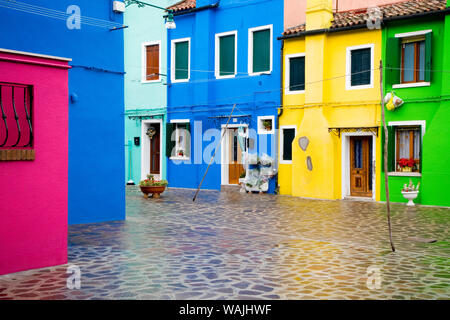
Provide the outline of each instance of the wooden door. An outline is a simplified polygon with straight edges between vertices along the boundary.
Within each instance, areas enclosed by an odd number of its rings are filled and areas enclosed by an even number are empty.
[[[150,140],[150,173],[153,174],[159,175],[160,173],[160,128],[159,124],[152,124],[151,126],[155,128],[156,132]]]
[[[229,184],[239,184],[240,175],[244,172],[242,151],[239,145],[238,138],[238,128],[229,129],[228,134],[229,144]]]
[[[367,197],[372,197],[372,171],[371,167],[372,163],[372,156],[371,147],[372,138],[363,136],[354,137],[350,137],[350,196]]]

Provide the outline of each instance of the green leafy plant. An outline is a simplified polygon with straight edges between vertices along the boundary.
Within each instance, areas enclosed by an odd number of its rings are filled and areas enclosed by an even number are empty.
[[[263,120],[262,123],[265,129],[269,131],[272,130],[272,120]]]
[[[149,175],[151,174],[147,175],[147,179],[143,180],[140,181],[140,186],[166,186],[168,185],[168,181],[166,180],[155,180],[153,175]]]
[[[242,179],[246,177],[246,171],[243,171],[240,176],[241,180]]]

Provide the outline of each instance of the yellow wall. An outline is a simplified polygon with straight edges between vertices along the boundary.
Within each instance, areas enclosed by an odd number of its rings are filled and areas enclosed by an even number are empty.
[[[353,31],[339,32],[294,38],[284,40],[284,55],[299,53],[305,53],[305,93],[292,95],[283,94],[283,114],[280,118],[280,126],[287,125],[297,125],[297,135],[293,142],[293,164],[280,165],[279,172],[280,194],[291,194],[295,196],[328,199],[342,199],[342,157],[341,153],[342,139],[327,131],[329,127],[367,127],[380,126],[380,86],[379,70],[373,70],[373,87],[365,89],[346,90],[346,67],[347,47],[370,44],[374,44],[374,69],[378,69],[381,53],[381,30],[360,29]],[[381,158],[380,140],[381,132],[379,128],[379,136],[376,141],[376,176],[376,200],[379,200],[379,191]],[[303,136],[309,137],[309,145],[306,151],[301,150],[298,144],[298,139]],[[313,170],[309,171],[306,166],[306,159],[308,155],[312,158]],[[289,86],[285,81],[283,87]]]

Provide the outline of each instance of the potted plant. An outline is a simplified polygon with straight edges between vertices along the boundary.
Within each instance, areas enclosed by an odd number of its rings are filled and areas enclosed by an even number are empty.
[[[412,172],[414,167],[416,164],[414,159],[411,159],[401,158],[398,162],[399,167],[401,168],[403,172]]]
[[[178,152],[178,156],[181,157],[185,156],[184,155],[184,151],[183,150],[179,150]]]
[[[148,198],[148,195],[151,194],[153,198],[159,198],[161,193],[164,192],[165,189],[168,184],[168,180],[155,180],[153,175],[148,174],[150,175],[147,175],[147,179],[143,180],[140,181],[140,188],[145,198]]]
[[[239,180],[239,184],[243,183],[245,179],[246,175],[246,171],[244,170],[241,174]]]
[[[419,191],[420,182],[416,185],[418,186],[414,186],[411,179],[410,180],[409,185],[405,184],[401,192],[404,197],[404,198],[408,200],[407,206],[413,206],[415,205],[413,201],[414,200],[417,198]]]
[[[268,119],[265,120],[264,121],[263,119],[262,124],[265,129],[265,130],[270,131],[272,130],[272,120]]]

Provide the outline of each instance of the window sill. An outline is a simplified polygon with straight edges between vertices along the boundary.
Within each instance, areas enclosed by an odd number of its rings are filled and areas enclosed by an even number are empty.
[[[222,76],[221,76],[216,75],[216,77],[215,75],[216,79],[226,79],[235,78],[235,74],[232,75]]]
[[[359,85],[355,86],[347,85],[346,88],[347,91],[355,90],[372,89],[374,88],[373,83],[372,84],[364,85]]]
[[[157,83],[161,82],[163,80],[159,79],[156,79],[158,80],[141,80],[141,84]]]
[[[422,87],[426,87],[431,85],[431,83],[429,82],[418,82],[414,83],[410,83],[400,84],[396,84],[391,87],[394,89],[405,88]]]
[[[280,160],[279,164],[290,165],[292,165],[292,160],[288,161],[290,160]]]
[[[388,176],[408,177],[421,177],[421,173],[415,172],[390,172],[389,171]]]
[[[172,79],[171,84],[179,83],[182,83],[189,82],[189,77],[188,79],[183,79],[173,80]]]
[[[298,91],[285,91],[285,95],[292,95],[301,94],[305,94],[305,90],[300,90]]]
[[[256,76],[267,75],[271,75],[272,71],[270,70],[266,71],[258,72],[253,73],[255,72],[249,72],[249,76]]]
[[[188,160],[191,158],[187,157],[170,157],[170,160],[181,160],[183,161]]]

